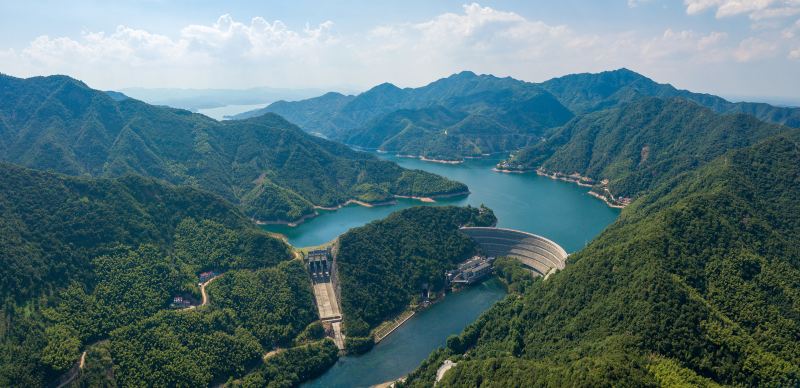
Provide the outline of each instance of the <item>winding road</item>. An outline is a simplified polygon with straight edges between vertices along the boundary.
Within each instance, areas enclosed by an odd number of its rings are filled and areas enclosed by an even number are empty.
[[[180,311],[185,311],[195,309],[195,308],[207,305],[209,303],[209,299],[208,295],[206,291],[206,286],[223,275],[225,274],[219,274],[204,282],[198,284],[200,288],[202,298],[201,300],[201,304],[197,305],[189,306],[179,310]]]

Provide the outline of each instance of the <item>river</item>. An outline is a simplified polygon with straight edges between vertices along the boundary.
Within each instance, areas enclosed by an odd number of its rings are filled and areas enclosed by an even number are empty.
[[[350,356],[341,357],[337,363],[322,376],[303,385],[305,387],[335,388],[342,387],[366,387],[397,379],[414,370],[435,349],[445,345],[447,336],[460,332],[483,312],[506,295],[505,291],[500,281],[495,278],[484,282],[457,293],[450,294],[441,302],[424,311],[418,313],[378,344],[369,352],[363,355],[354,357]]]
[[[493,209],[498,219],[498,226],[522,230],[547,237],[557,242],[570,253],[581,248],[618,217],[619,210],[607,207],[603,202],[587,194],[588,189],[571,183],[553,180],[533,174],[506,174],[491,171],[500,158],[470,159],[461,164],[441,164],[381,154],[381,158],[394,161],[406,168],[426,170],[467,184],[472,192],[466,197],[445,199],[429,204],[414,200],[401,199],[393,206],[366,207],[351,205],[335,211],[321,211],[320,215],[296,227],[269,224],[265,229],[285,235],[293,246],[313,246],[327,242],[350,229],[384,217],[400,209],[419,205],[485,205]],[[458,333],[506,294],[500,283],[495,279],[448,296],[444,300],[413,317],[368,353],[357,357],[343,356],[333,367],[320,377],[303,385],[309,387],[365,387],[400,378],[413,370],[435,349],[443,345],[449,335]]]

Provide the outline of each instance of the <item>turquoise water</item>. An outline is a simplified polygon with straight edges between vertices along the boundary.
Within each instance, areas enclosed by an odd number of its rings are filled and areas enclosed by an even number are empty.
[[[416,159],[402,158],[381,154],[382,158],[394,161],[404,167],[429,171],[468,184],[471,193],[468,197],[442,199],[433,204],[427,204],[414,200],[399,200],[397,205],[368,208],[353,205],[331,212],[320,212],[320,216],[313,218],[294,228],[282,225],[268,225],[265,229],[285,235],[293,246],[312,246],[327,242],[350,229],[384,217],[392,212],[408,207],[422,205],[485,205],[493,209],[498,219],[498,226],[522,230],[544,236],[557,242],[569,252],[573,252],[581,248],[597,235],[618,216],[619,210],[607,207],[603,202],[589,195],[587,188],[561,181],[556,181],[530,173],[524,174],[507,174],[490,171],[499,159],[471,159],[462,164],[455,165],[424,162]]]
[[[460,332],[483,312],[505,296],[505,292],[500,282],[495,278],[457,293],[449,294],[444,300],[427,310],[418,313],[366,354],[356,357],[342,357],[333,367],[320,377],[303,385],[305,387],[367,387],[400,378],[412,371],[435,349],[444,345],[447,337],[452,334]]]
[[[334,211],[321,212],[319,216],[293,228],[279,225],[266,225],[265,229],[284,234],[294,246],[313,246],[329,241],[350,229],[384,217],[397,210],[418,205],[485,205],[493,209],[498,219],[498,226],[522,230],[547,237],[557,242],[570,253],[581,248],[618,217],[619,210],[609,208],[601,201],[587,194],[587,188],[530,174],[503,174],[490,170],[500,159],[469,160],[459,165],[440,164],[385,155],[380,158],[394,161],[406,168],[426,170],[467,184],[472,192],[466,197],[445,199],[429,204],[414,200],[400,199],[396,205],[369,208],[353,205]],[[435,349],[443,345],[449,335],[458,333],[506,294],[498,280],[493,279],[459,293],[449,295],[441,302],[413,317],[367,354],[357,357],[343,357],[321,377],[303,385],[309,387],[365,387],[397,379],[412,371]]]

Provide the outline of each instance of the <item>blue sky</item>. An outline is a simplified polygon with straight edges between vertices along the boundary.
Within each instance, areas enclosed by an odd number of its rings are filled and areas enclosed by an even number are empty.
[[[302,88],[363,89],[386,80],[402,86],[418,86],[463,69],[538,82],[567,73],[590,72],[627,67],[658,80],[693,90],[731,96],[768,96],[800,101],[800,0],[703,0],[483,1],[475,4],[462,1],[291,1],[150,1],[77,1],[38,1],[0,1],[0,72],[21,76],[63,73],[83,80],[95,88],[114,89],[133,87],[240,88],[262,86]]]

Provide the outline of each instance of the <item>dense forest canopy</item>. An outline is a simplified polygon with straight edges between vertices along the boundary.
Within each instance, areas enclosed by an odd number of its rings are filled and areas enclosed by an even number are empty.
[[[476,251],[477,247],[471,239],[457,229],[462,226],[493,226],[497,220],[491,210],[484,207],[449,207],[415,207],[393,213],[386,218],[349,231],[339,238],[337,261],[341,290],[342,307],[347,335],[353,337],[365,337],[371,328],[403,311],[425,287],[433,291],[442,290],[444,271],[467,259]]]
[[[607,187],[615,196],[636,197],[652,189],[678,173],[697,168],[729,150],[748,146],[764,138],[789,128],[766,123],[746,114],[720,114],[689,101],[677,98],[667,99],[644,97],[627,104],[577,117],[558,129],[544,141],[520,151],[502,165],[504,169],[530,170],[542,168],[545,172],[576,173],[592,179],[596,185],[607,179]]]
[[[616,222],[582,250],[570,256],[568,267],[545,280],[532,277],[517,261],[499,257],[494,268],[511,293],[409,374],[405,386],[431,386],[444,359],[456,362],[438,386],[513,386],[521,384],[556,386],[800,385],[800,129],[800,109],[729,101],[660,84],[626,69],[602,73],[569,75],[538,84],[463,72],[414,90],[385,83],[355,97],[332,93],[300,102],[278,102],[239,121],[221,122],[187,111],[149,105],[118,94],[96,91],[65,75],[24,79],[0,75],[0,297],[0,386],[41,386],[53,384],[81,359],[87,362],[74,386],[295,386],[322,373],[337,361],[338,350],[318,319],[308,273],[286,244],[257,228],[250,220],[295,220],[314,213],[314,206],[335,206],[351,198],[374,203],[398,196],[429,196],[467,192],[464,185],[423,171],[409,170],[304,131],[272,112],[280,113],[309,132],[365,147],[449,160],[521,148],[502,168],[579,174],[595,184],[594,191],[635,198]],[[459,228],[496,224],[492,210],[482,207],[415,207],[340,235],[336,251],[347,351],[362,352],[372,347],[371,329],[417,303],[424,290],[441,291],[444,272],[480,250]],[[210,283],[197,283],[200,272],[212,272]]]
[[[642,97],[679,98],[691,101],[720,113],[742,113],[752,115],[763,121],[796,128],[800,128],[800,108],[774,106],[764,103],[738,102],[734,103],[714,95],[678,89],[669,84],[662,84],[626,68],[596,73],[572,74],[548,80],[538,85],[554,95],[563,104],[576,114],[581,114],[604,109],[633,101]]]
[[[796,386],[800,381],[800,318],[798,293],[800,270],[800,131],[779,134],[742,150],[729,152],[697,170],[679,174],[625,210],[619,219],[585,249],[571,256],[567,268],[545,281],[536,281],[499,303],[457,337],[448,341],[448,348],[437,351],[408,380],[409,386],[430,386],[439,365],[446,357],[458,362],[442,381],[442,386],[472,386],[488,381],[493,386],[507,386],[523,380],[535,385],[705,385]]]
[[[334,206],[353,198],[369,202],[384,201],[395,195],[428,196],[468,191],[464,185],[423,171],[402,169],[395,164],[306,133],[277,115],[266,115],[248,120],[221,122],[183,110],[149,105],[134,99],[115,99],[104,92],[91,89],[81,82],[65,76],[38,77],[23,79],[0,75],[0,159],[38,169],[50,169],[72,175],[117,176],[134,173],[211,191],[240,206],[248,217],[260,220],[294,220],[314,212],[314,205]]]
[[[151,178],[132,176],[99,179],[67,176],[0,163],[0,228],[0,255],[3,261],[2,279],[3,319],[0,323],[0,386],[41,386],[53,382],[79,359],[86,350],[89,366],[80,377],[86,384],[155,385],[205,385],[232,377],[240,377],[259,365],[261,356],[276,346],[289,347],[317,317],[310,286],[303,264],[292,259],[288,246],[252,225],[239,210],[217,196],[188,187],[176,187]],[[223,275],[207,288],[211,304],[183,311],[168,309],[175,295],[199,302],[198,273],[211,270]],[[330,365],[327,347],[313,347],[299,354],[323,365]],[[284,380],[291,377],[275,375],[267,378]]]

